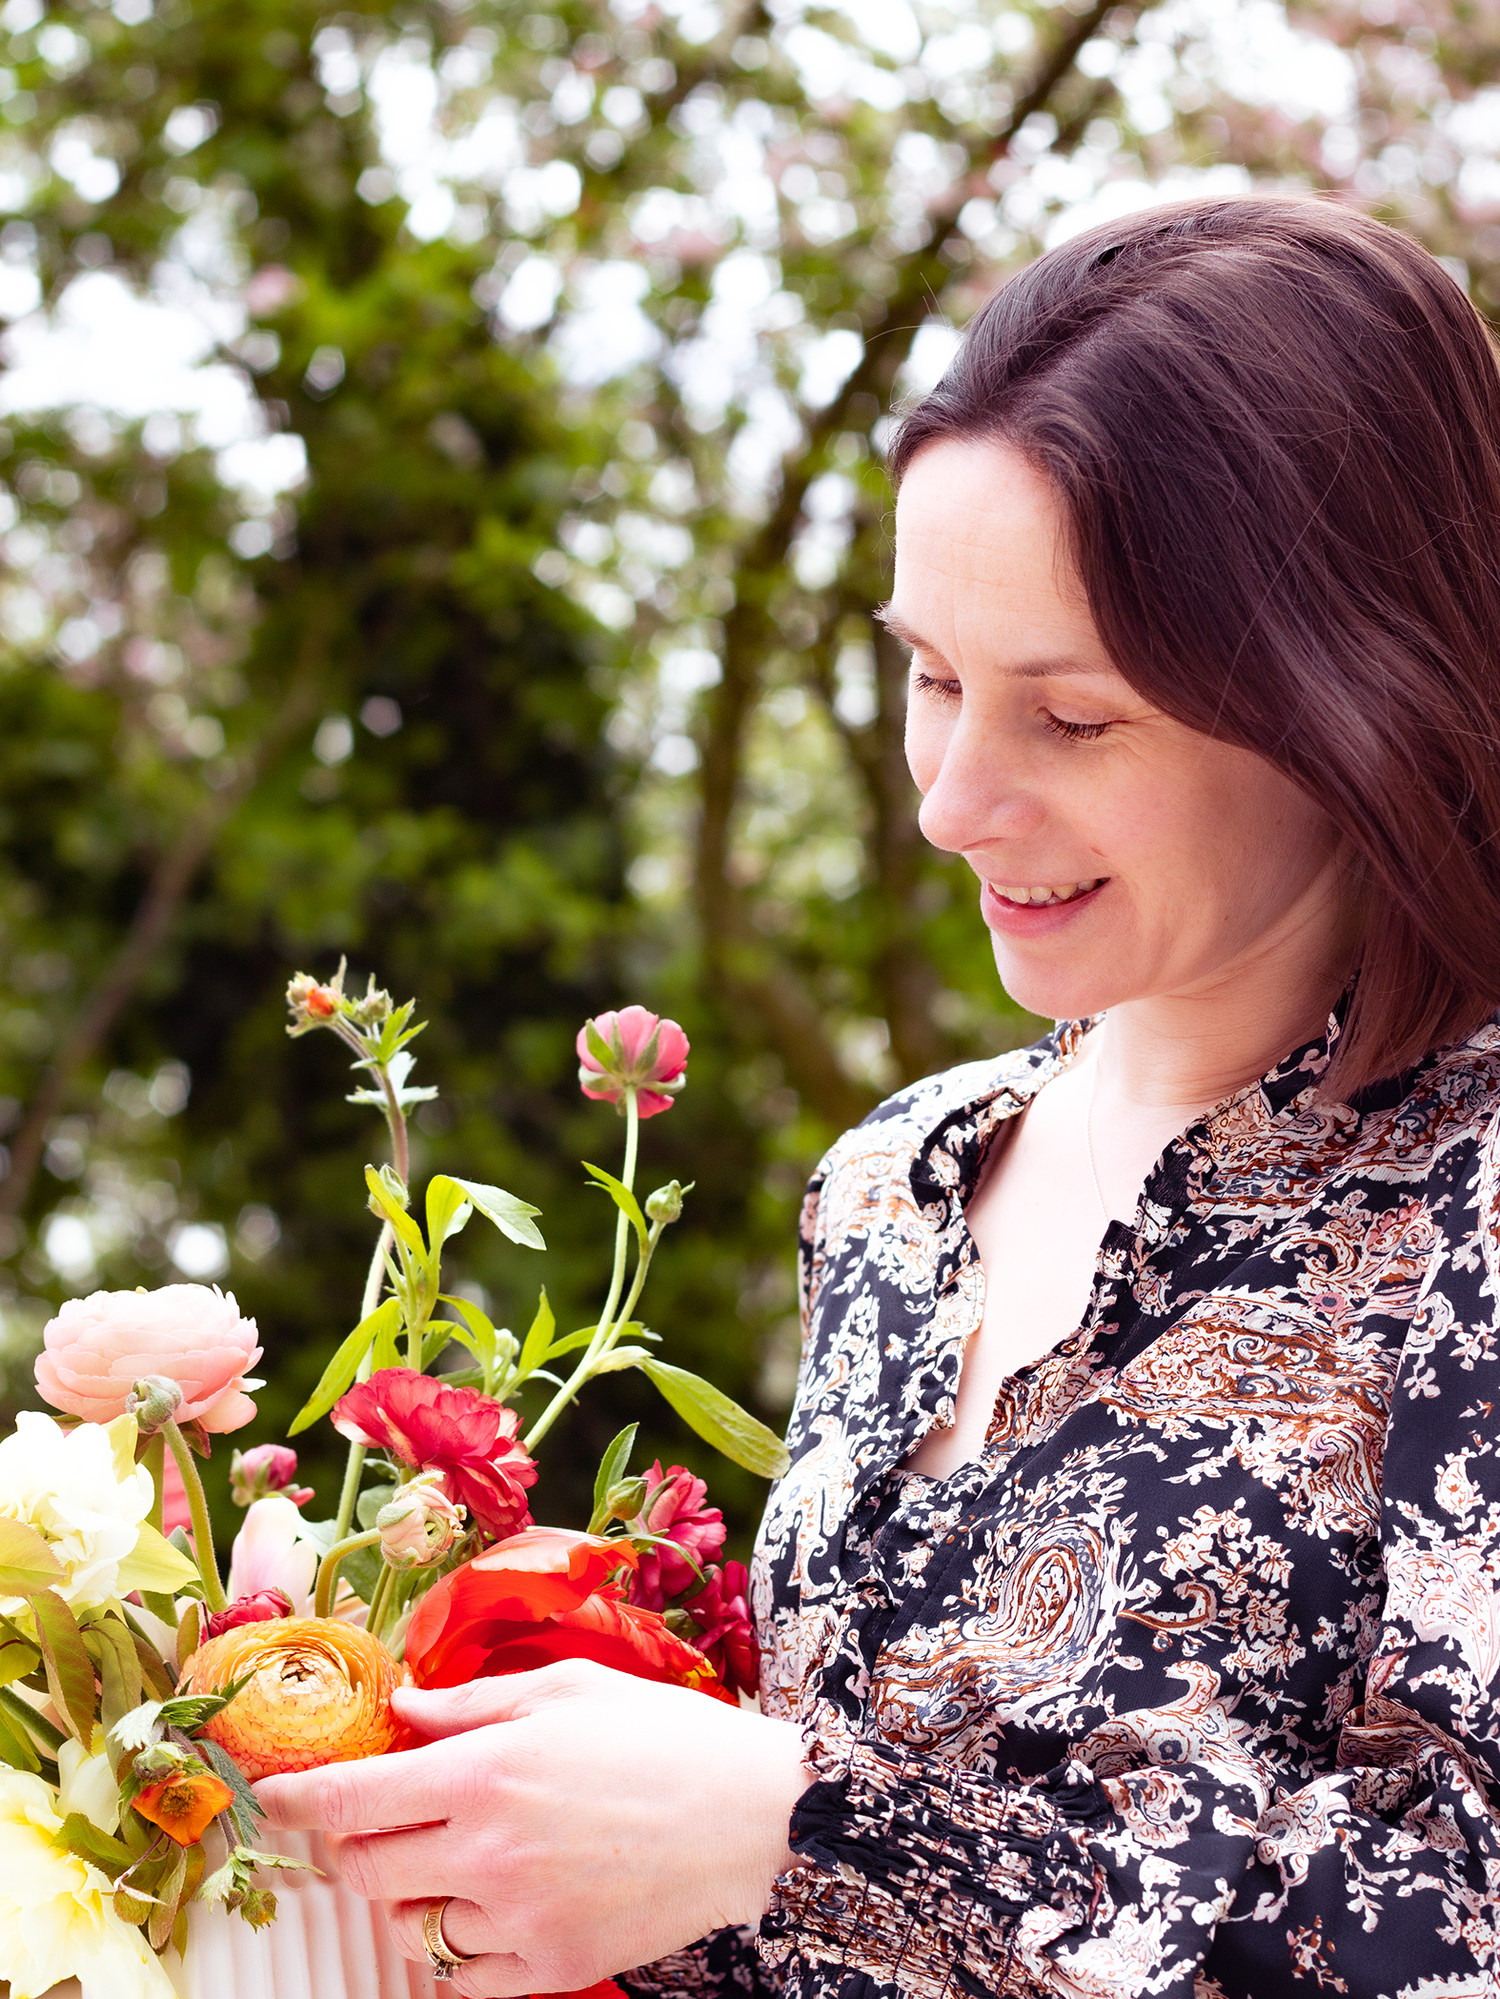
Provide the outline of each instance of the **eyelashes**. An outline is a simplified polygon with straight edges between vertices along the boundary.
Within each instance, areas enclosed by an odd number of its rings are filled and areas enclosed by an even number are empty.
[[[1070,740],[1089,741],[1098,739],[1110,725],[1105,722],[1081,723],[1068,721],[1044,711],[1045,724],[1054,732]]]
[[[1046,728],[1068,740],[1081,742],[1098,740],[1111,725],[1107,722],[1070,722],[1044,709],[1041,713]],[[913,685],[918,691],[941,701],[950,703],[962,700],[962,689],[959,681],[938,677],[917,668],[913,676]]]

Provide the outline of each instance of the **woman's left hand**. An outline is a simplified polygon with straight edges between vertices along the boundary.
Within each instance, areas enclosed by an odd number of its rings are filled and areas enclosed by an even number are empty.
[[[271,1826],[321,1830],[342,1879],[360,1895],[383,1902],[403,1954],[424,1961],[421,1920],[431,1900],[447,1897],[442,1934],[451,1949],[475,1959],[454,1974],[452,1990],[473,1999],[574,1991],[667,1954],[724,1925],[759,1921],[776,1877],[790,1862],[787,1824],[808,1782],[799,1729],[684,1689],[634,1678],[581,1660],[447,1690],[399,1690],[393,1699],[403,1720],[434,1740],[422,1748],[265,1779],[254,1788]]]

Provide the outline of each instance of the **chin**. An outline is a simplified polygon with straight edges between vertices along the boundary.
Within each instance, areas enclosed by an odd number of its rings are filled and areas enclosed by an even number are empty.
[[[1043,1018],[1059,1020],[1082,1019],[1099,1013],[1129,997],[1118,977],[1084,967],[1040,964],[1003,949],[999,939],[994,939],[994,957],[1001,982],[1009,998],[1018,1006]]]

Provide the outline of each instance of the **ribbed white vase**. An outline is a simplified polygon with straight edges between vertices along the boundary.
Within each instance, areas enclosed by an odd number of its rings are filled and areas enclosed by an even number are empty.
[[[438,1999],[431,1969],[411,1963],[396,1948],[378,1907],[342,1886],[327,1859],[320,1834],[280,1832],[260,1835],[257,1845],[313,1864],[321,1874],[290,1870],[260,1877],[273,1886],[279,1902],[276,1921],[256,1931],[221,1906],[190,1905],[187,1952],[182,1962],[171,1952],[164,1961],[182,1999]]]
[[[162,1961],[182,1999],[439,1999],[430,1969],[409,1962],[398,1952],[377,1906],[345,1889],[328,1863],[320,1835],[295,1832],[261,1833],[256,1844],[319,1867],[321,1876],[297,1870],[267,1876],[279,1900],[276,1921],[258,1932],[220,1906],[190,1905],[186,1959],[169,1950]],[[80,1987],[75,1979],[53,1987],[44,1999],[79,1999]]]

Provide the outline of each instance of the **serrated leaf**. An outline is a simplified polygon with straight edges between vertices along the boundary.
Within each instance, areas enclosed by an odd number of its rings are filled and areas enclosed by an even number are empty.
[[[59,1852],[68,1852],[98,1867],[113,1880],[132,1865],[134,1856],[123,1842],[100,1830],[84,1814],[75,1812],[67,1815],[58,1831],[52,1835],[51,1843]]]
[[[65,1570],[43,1537],[27,1523],[7,1516],[0,1516],[0,1596],[24,1596],[64,1578]]]
[[[121,1596],[135,1590],[174,1595],[201,1579],[196,1563],[189,1559],[147,1521],[138,1526],[136,1548],[120,1563],[117,1588]]]
[[[158,1900],[150,1913],[147,1929],[148,1940],[154,1950],[162,1951],[170,1939],[186,1884],[187,1868],[187,1851],[179,1847],[175,1851],[170,1867],[158,1890]]]
[[[312,1395],[289,1427],[288,1436],[294,1436],[328,1413],[353,1382],[361,1362],[385,1323],[399,1331],[401,1307],[395,1297],[385,1300],[348,1335],[330,1361]]]
[[[428,1244],[434,1255],[446,1241],[462,1230],[473,1211],[472,1203],[456,1181],[446,1175],[436,1175],[428,1184],[425,1200]]]
[[[246,1674],[225,1682],[208,1693],[173,1697],[161,1705],[157,1719],[163,1727],[180,1730],[189,1734],[205,1725],[226,1707],[249,1682],[254,1674]]]
[[[454,1184],[460,1188],[476,1209],[495,1225],[510,1241],[543,1251],[547,1245],[532,1219],[542,1211],[498,1187],[455,1178]]]
[[[254,1794],[244,1773],[221,1745],[206,1736],[198,1739],[197,1746],[208,1759],[214,1771],[235,1792],[234,1802],[227,1808],[239,1839],[248,1843],[255,1835],[255,1819],[264,1817],[264,1812]]]
[[[122,1751],[131,1752],[143,1750],[159,1739],[163,1731],[157,1723],[164,1703],[154,1700],[141,1704],[123,1715],[107,1729],[107,1735]]]
[[[87,1747],[91,1739],[96,1703],[94,1668],[70,1607],[53,1590],[41,1589],[31,1595],[30,1602],[41,1645],[49,1692],[54,1704],[80,1742]]]
[[[770,1478],[781,1477],[791,1462],[783,1441],[721,1391],[698,1376],[648,1355],[638,1363],[669,1403],[693,1430],[734,1462],[756,1474]]]
[[[638,1424],[631,1424],[617,1434],[603,1454],[596,1476],[593,1493],[593,1514],[588,1532],[595,1533],[603,1523],[601,1515],[605,1508],[607,1495],[612,1487],[620,1481],[628,1464],[638,1431]]]
[[[624,1212],[634,1229],[642,1250],[646,1244],[649,1228],[635,1195],[616,1177],[584,1160],[584,1168],[594,1181],[609,1193],[616,1206]]]

